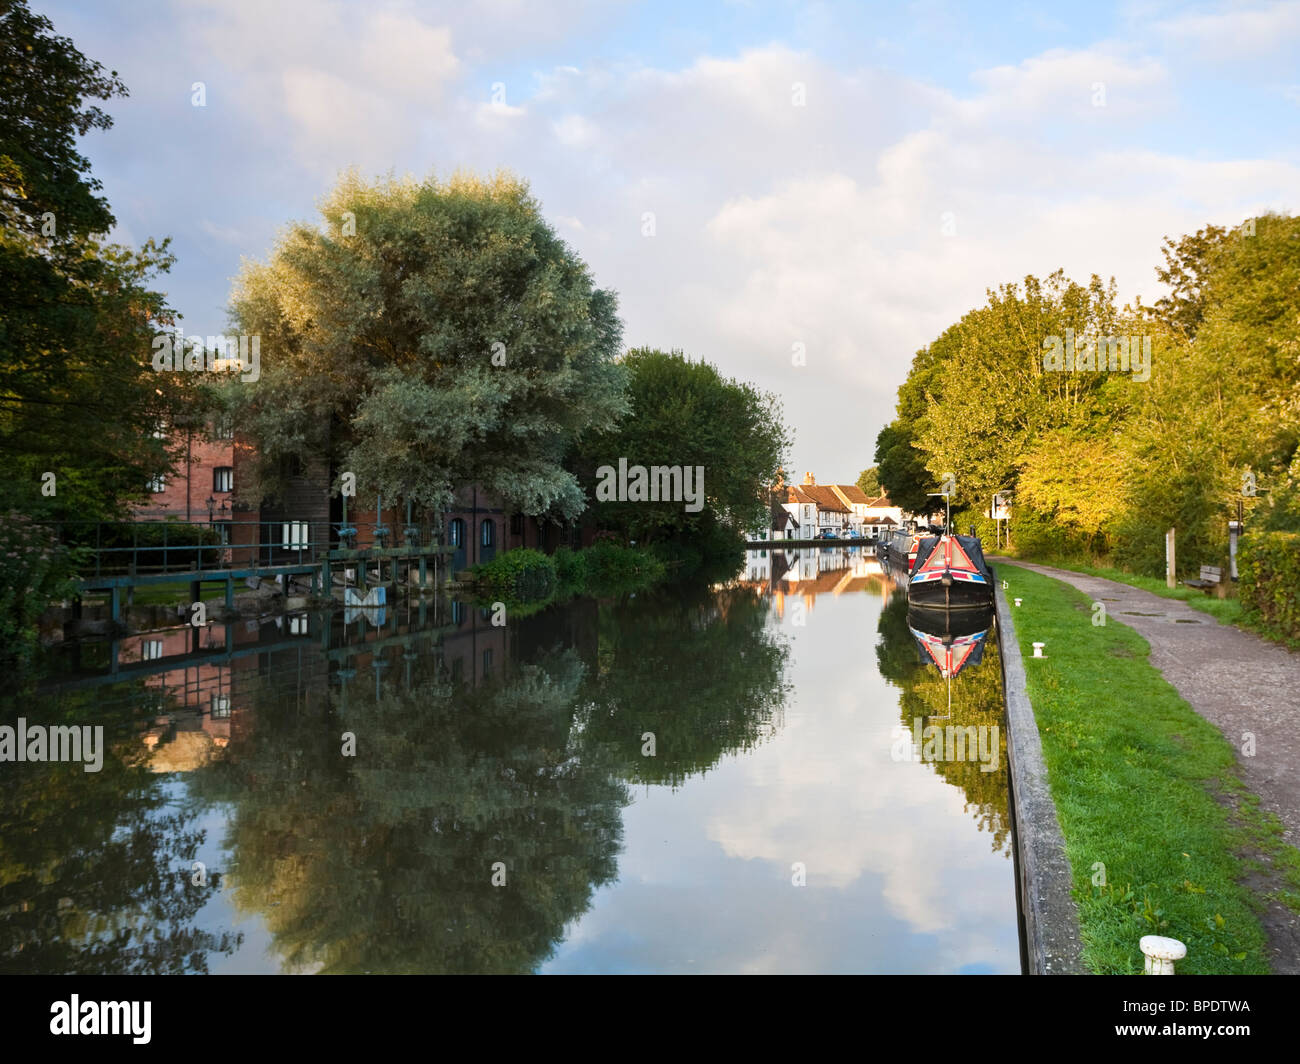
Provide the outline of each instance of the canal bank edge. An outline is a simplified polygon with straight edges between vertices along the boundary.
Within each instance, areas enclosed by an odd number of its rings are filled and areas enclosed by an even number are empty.
[[[1071,870],[1051,793],[1037,723],[1027,693],[1026,676],[1020,648],[1006,599],[995,579],[995,591],[1006,715],[1006,744],[1018,874],[1026,940],[1027,974],[1085,974],[1077,907],[1071,893]]]

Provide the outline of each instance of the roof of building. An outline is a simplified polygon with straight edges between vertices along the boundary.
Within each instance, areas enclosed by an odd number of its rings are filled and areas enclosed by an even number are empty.
[[[868,499],[868,504],[874,508],[894,508],[887,495],[883,494],[882,495]]]
[[[837,484],[832,486],[852,504],[870,504],[872,500],[856,484],[850,485]]]
[[[805,488],[791,485],[787,487],[787,496],[785,502],[793,504],[816,504],[816,499],[808,495]]]
[[[849,512],[848,508],[830,487],[826,486],[804,485],[801,490],[808,495],[815,501],[819,509],[830,512]]]

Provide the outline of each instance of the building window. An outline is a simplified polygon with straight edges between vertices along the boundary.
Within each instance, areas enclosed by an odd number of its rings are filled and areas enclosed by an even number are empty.
[[[229,492],[233,490],[233,467],[215,467],[213,475],[213,488],[214,492]]]
[[[481,529],[481,543],[483,547],[490,547],[494,545],[495,529],[494,522],[490,519],[486,519],[482,522]]]
[[[483,664],[482,673],[485,677],[491,674],[493,659],[493,653],[491,649],[485,649],[482,654],[482,658]]]
[[[451,622],[458,627],[463,623],[464,617],[464,607],[462,603],[454,600],[451,604]]]
[[[231,527],[232,523],[228,521],[216,521],[213,526],[217,532],[219,537],[219,541],[222,546],[229,546],[231,542]]]
[[[229,719],[231,715],[231,707],[229,695],[215,693],[211,695],[210,706],[210,715],[213,720]]]
[[[166,489],[166,478],[161,474],[150,479],[148,486],[149,491],[154,494],[163,493]]]
[[[288,626],[289,634],[294,635],[305,635],[309,634],[308,621],[308,616],[304,614],[292,615],[288,618]]]
[[[163,654],[163,640],[147,640],[142,643],[142,660],[157,660],[162,658]]]
[[[524,533],[524,516],[520,513],[512,514],[511,521],[511,535],[522,536]]]
[[[464,666],[463,658],[458,657],[453,660],[451,667],[451,676],[453,683],[459,683],[463,680]]]
[[[449,545],[458,548],[464,546],[464,541],[465,523],[463,519],[457,518],[451,521],[449,526],[448,537]]]
[[[309,546],[309,527],[307,522],[303,521],[283,522],[283,549],[303,549]]]
[[[234,436],[234,427],[233,418],[228,414],[219,416],[215,419],[213,427],[213,433],[214,439],[221,440],[232,440]]]

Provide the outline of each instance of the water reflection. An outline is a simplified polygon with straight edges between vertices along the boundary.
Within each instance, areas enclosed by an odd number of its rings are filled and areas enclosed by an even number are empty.
[[[944,677],[919,663],[905,605],[868,549],[751,552],[737,577],[720,585],[566,604],[494,627],[490,610],[440,599],[345,615],[305,614],[198,630],[178,627],[75,648],[26,714],[29,719],[108,724],[113,750],[97,776],[72,765],[8,764],[0,805],[0,956],[7,971],[253,971],[370,972],[1014,970],[1014,900],[1007,861],[990,866],[971,849],[970,822],[927,784],[932,769],[889,762],[888,725],[935,713]],[[1004,856],[1005,776],[947,764],[931,767],[995,835],[994,852]],[[954,717],[964,723],[1001,719],[995,643],[990,638],[983,665],[972,660],[951,680]],[[956,903],[948,880],[993,886]],[[807,891],[791,886],[792,862],[807,865]],[[875,632],[880,671],[863,667]],[[952,946],[933,948],[942,929],[959,929]],[[932,853],[910,845],[917,831],[935,840]]]

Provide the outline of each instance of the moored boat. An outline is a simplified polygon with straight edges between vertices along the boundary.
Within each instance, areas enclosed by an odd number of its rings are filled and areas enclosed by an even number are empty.
[[[911,605],[946,608],[971,608],[986,607],[991,603],[993,595],[993,578],[977,537],[946,534],[921,538],[916,556],[908,570],[908,600]]]

